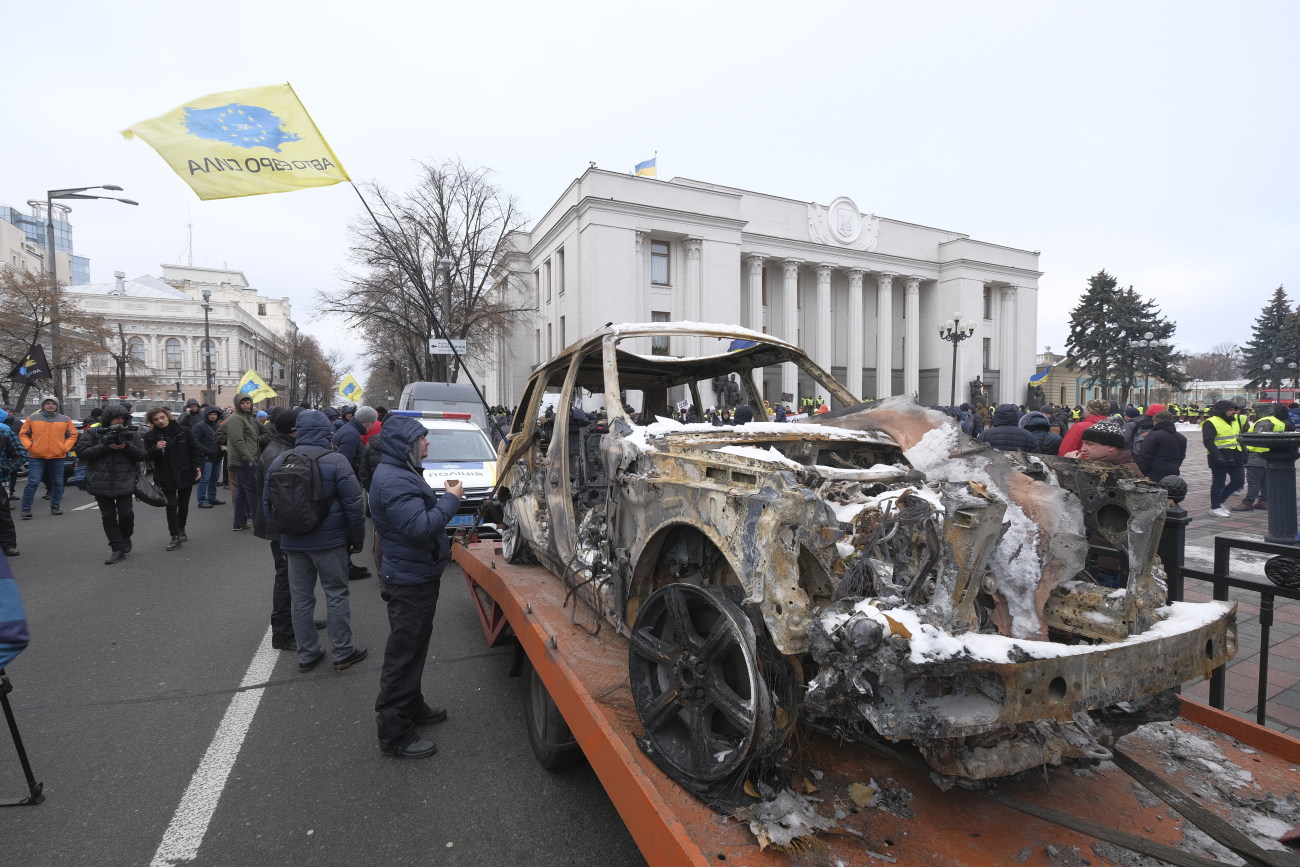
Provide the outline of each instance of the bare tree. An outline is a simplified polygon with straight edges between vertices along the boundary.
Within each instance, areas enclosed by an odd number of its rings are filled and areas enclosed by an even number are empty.
[[[1214,346],[1207,352],[1187,355],[1185,359],[1185,369],[1187,377],[1194,380],[1215,381],[1235,380],[1241,377],[1242,358],[1240,349],[1235,343],[1223,342]]]
[[[6,366],[6,373],[22,361],[32,344],[39,341],[50,325],[57,305],[61,331],[57,357],[47,352],[47,359],[50,364],[55,395],[62,398],[63,383],[68,371],[94,352],[102,352],[105,340],[110,334],[103,317],[83,310],[64,292],[60,291],[49,275],[0,268],[0,363]],[[13,403],[16,412],[21,411],[29,388],[24,386]],[[10,389],[0,380],[0,396],[6,403],[10,403]]]
[[[456,159],[424,164],[417,186],[405,194],[395,194],[374,183],[365,186],[378,225],[367,216],[356,220],[351,227],[353,260],[362,266],[361,273],[349,276],[349,286],[323,295],[320,312],[338,314],[365,330],[369,348],[364,357],[376,368],[391,361],[402,363],[413,379],[453,381],[458,370],[453,357],[428,353],[430,337],[465,339],[481,350],[524,320],[533,308],[517,301],[532,294],[519,291],[529,276],[516,262],[508,235],[526,225],[514,198],[492,182],[488,169],[470,167]],[[438,262],[448,260],[447,272],[440,278]]]

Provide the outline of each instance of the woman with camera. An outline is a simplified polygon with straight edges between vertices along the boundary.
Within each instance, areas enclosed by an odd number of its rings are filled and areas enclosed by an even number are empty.
[[[191,429],[176,423],[168,409],[160,407],[150,410],[145,417],[150,429],[143,435],[148,457],[154,468],[154,480],[166,497],[166,513],[171,539],[165,550],[170,551],[178,549],[187,539],[185,531],[192,488],[201,476],[204,457],[193,437]]]
[[[96,498],[104,530],[112,551],[105,565],[120,563],[131,549],[131,538],[134,528],[133,499],[136,483],[138,462],[143,460],[146,454],[143,442],[135,426],[130,424],[130,412],[119,403],[105,408],[100,427],[86,429],[80,436],[76,449],[79,459],[86,464],[85,490]]]

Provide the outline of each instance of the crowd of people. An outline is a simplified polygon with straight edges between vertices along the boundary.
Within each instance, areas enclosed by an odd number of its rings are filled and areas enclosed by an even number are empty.
[[[94,497],[110,552],[105,565],[120,564],[132,550],[136,497],[164,508],[169,536],[165,551],[177,551],[187,540],[188,509],[196,486],[199,509],[225,505],[216,492],[223,485],[231,491],[232,529],[268,541],[272,571],[270,616],[272,648],[296,653],[299,673],[310,673],[327,657],[317,630],[325,629],[334,671],[345,671],[369,656],[352,634],[349,581],[370,577],[370,571],[350,561],[365,548],[367,514],[373,523],[380,594],[387,607],[389,627],[375,708],[377,737],[382,754],[399,758],[425,758],[438,750],[418,729],[447,720],[447,709],[431,705],[423,695],[422,680],[442,574],[452,555],[446,527],[459,510],[464,485],[448,479],[439,493],[424,482],[422,464],[428,450],[425,428],[413,418],[389,415],[383,407],[274,408],[257,412],[247,395],[226,411],[191,400],[178,416],[162,406],[146,411],[143,425],[133,424],[132,405],[126,401],[96,409],[77,429],[53,397],[43,400],[40,410],[14,424],[6,411],[0,409],[0,546],[7,557],[20,555],[10,505],[22,465],[29,471],[20,502],[21,518],[29,519],[42,482],[48,485],[51,515],[60,516],[66,463],[76,461],[71,481]],[[317,583],[326,597],[325,619],[315,619]]]

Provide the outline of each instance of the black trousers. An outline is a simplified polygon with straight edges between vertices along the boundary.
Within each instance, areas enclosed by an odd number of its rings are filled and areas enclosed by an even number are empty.
[[[104,531],[111,548],[115,551],[124,551],[133,534],[134,527],[133,494],[127,494],[116,497],[96,496]]]
[[[421,682],[432,631],[432,625],[440,588],[440,578],[428,582],[412,585],[381,583],[381,597],[386,602],[390,627],[381,673],[380,689],[375,706],[379,745],[385,748],[402,749],[417,737],[413,720],[429,710],[422,693]]]
[[[191,486],[178,489],[161,488],[166,497],[166,514],[170,535],[174,537],[185,532],[192,489]]]
[[[7,486],[0,485],[0,546],[17,548],[16,530],[9,501]]]
[[[274,578],[272,600],[271,624],[273,645],[289,646],[295,643],[295,635],[292,622],[291,595],[288,579],[288,561],[277,540],[271,540],[270,545],[274,566]]]
[[[252,520],[255,513],[256,466],[251,465],[233,467],[230,472],[231,480],[232,499],[234,504],[234,526],[239,527]]]

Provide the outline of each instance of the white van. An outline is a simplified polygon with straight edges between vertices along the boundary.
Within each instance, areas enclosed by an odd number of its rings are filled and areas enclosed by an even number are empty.
[[[485,408],[474,387],[465,383],[411,382],[404,388],[399,399],[398,409],[406,410],[468,413],[473,423],[487,434],[489,430]]]

